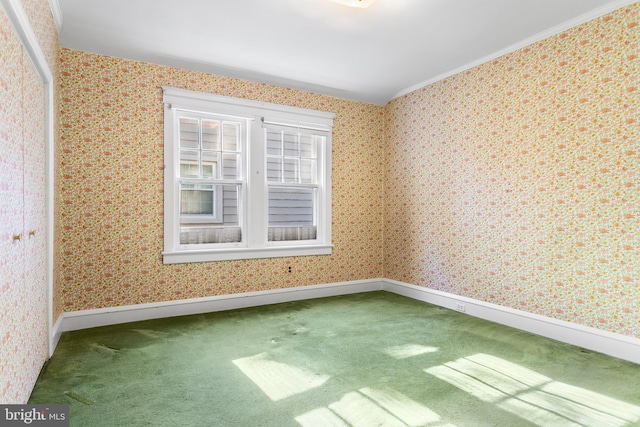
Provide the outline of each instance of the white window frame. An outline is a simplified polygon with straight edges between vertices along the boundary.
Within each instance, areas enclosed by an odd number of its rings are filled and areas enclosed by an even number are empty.
[[[164,152],[165,160],[164,177],[164,239],[163,264],[296,256],[329,255],[333,249],[331,238],[331,131],[335,114],[331,113],[210,94],[163,86],[164,118]],[[246,136],[247,146],[243,148],[243,161],[242,170],[244,171],[239,224],[242,230],[242,242],[227,244],[180,245],[180,223],[179,156],[178,115],[180,111],[187,111],[246,119]],[[309,129],[324,135],[324,146],[318,147],[317,224],[316,239],[269,242],[267,238],[268,232],[268,186],[266,182],[266,151],[263,121],[293,128]]]

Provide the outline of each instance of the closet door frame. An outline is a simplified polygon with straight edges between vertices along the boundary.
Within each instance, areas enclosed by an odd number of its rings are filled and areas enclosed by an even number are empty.
[[[55,160],[54,156],[55,132],[54,122],[55,116],[54,108],[55,84],[54,77],[27,16],[19,0],[0,0],[2,6],[24,48],[27,55],[31,60],[36,72],[44,84],[45,100],[45,149],[46,155],[45,164],[46,220],[46,273],[47,295],[48,355],[51,356],[60,338],[61,332],[53,333],[53,306],[54,228],[54,164]]]

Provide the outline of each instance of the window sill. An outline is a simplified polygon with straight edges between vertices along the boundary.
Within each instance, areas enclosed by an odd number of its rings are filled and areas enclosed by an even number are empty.
[[[163,253],[163,264],[173,264],[199,262],[268,258],[300,256],[330,255],[332,251],[333,245],[311,245],[309,246],[283,246],[264,248],[236,248],[196,250],[188,250]]]

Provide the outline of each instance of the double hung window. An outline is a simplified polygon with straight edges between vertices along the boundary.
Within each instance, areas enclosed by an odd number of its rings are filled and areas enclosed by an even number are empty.
[[[165,247],[163,258],[165,263],[174,263],[288,256],[329,254],[331,250],[331,130],[334,114],[218,96],[164,87],[165,121]]]

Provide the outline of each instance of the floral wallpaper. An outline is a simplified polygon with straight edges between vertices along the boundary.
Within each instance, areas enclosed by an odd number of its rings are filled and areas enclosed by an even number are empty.
[[[396,99],[388,105],[389,125],[385,183],[385,277],[571,322],[640,338],[640,220],[639,71],[639,2],[602,17]]]
[[[61,163],[62,273],[64,310],[69,311],[253,291],[381,277],[383,273],[383,252],[382,231],[385,111],[382,107],[213,75],[71,50],[61,49]],[[333,135],[333,253],[329,256],[320,256],[166,265],[162,265],[163,235],[163,110],[161,85],[336,113]]]
[[[25,403],[48,355],[48,328],[46,226],[46,202],[45,87],[3,9],[0,14],[0,137],[0,220],[0,320],[0,403]],[[54,27],[42,28],[39,21],[29,21],[41,43],[57,44],[57,34]],[[26,10],[31,20],[33,8],[42,8],[45,12],[49,10],[46,2],[30,3]],[[23,239],[17,241],[12,237],[21,234]]]
[[[59,51],[58,36],[57,30],[49,4],[49,0],[21,0],[22,5],[48,64],[54,76],[56,70]]]
[[[59,52],[58,33],[48,1],[38,0],[22,0],[23,7],[53,76],[54,86],[54,114],[58,112]],[[62,297],[62,284],[60,278],[59,257],[55,257],[53,269],[54,282],[53,287],[53,307],[52,318],[54,324],[63,312]],[[54,119],[54,175],[55,192],[54,197],[54,206],[58,207],[60,203],[58,199],[61,180],[60,167],[59,121]],[[61,245],[60,239],[61,235],[61,219],[57,208],[54,208],[54,254],[59,254]]]

